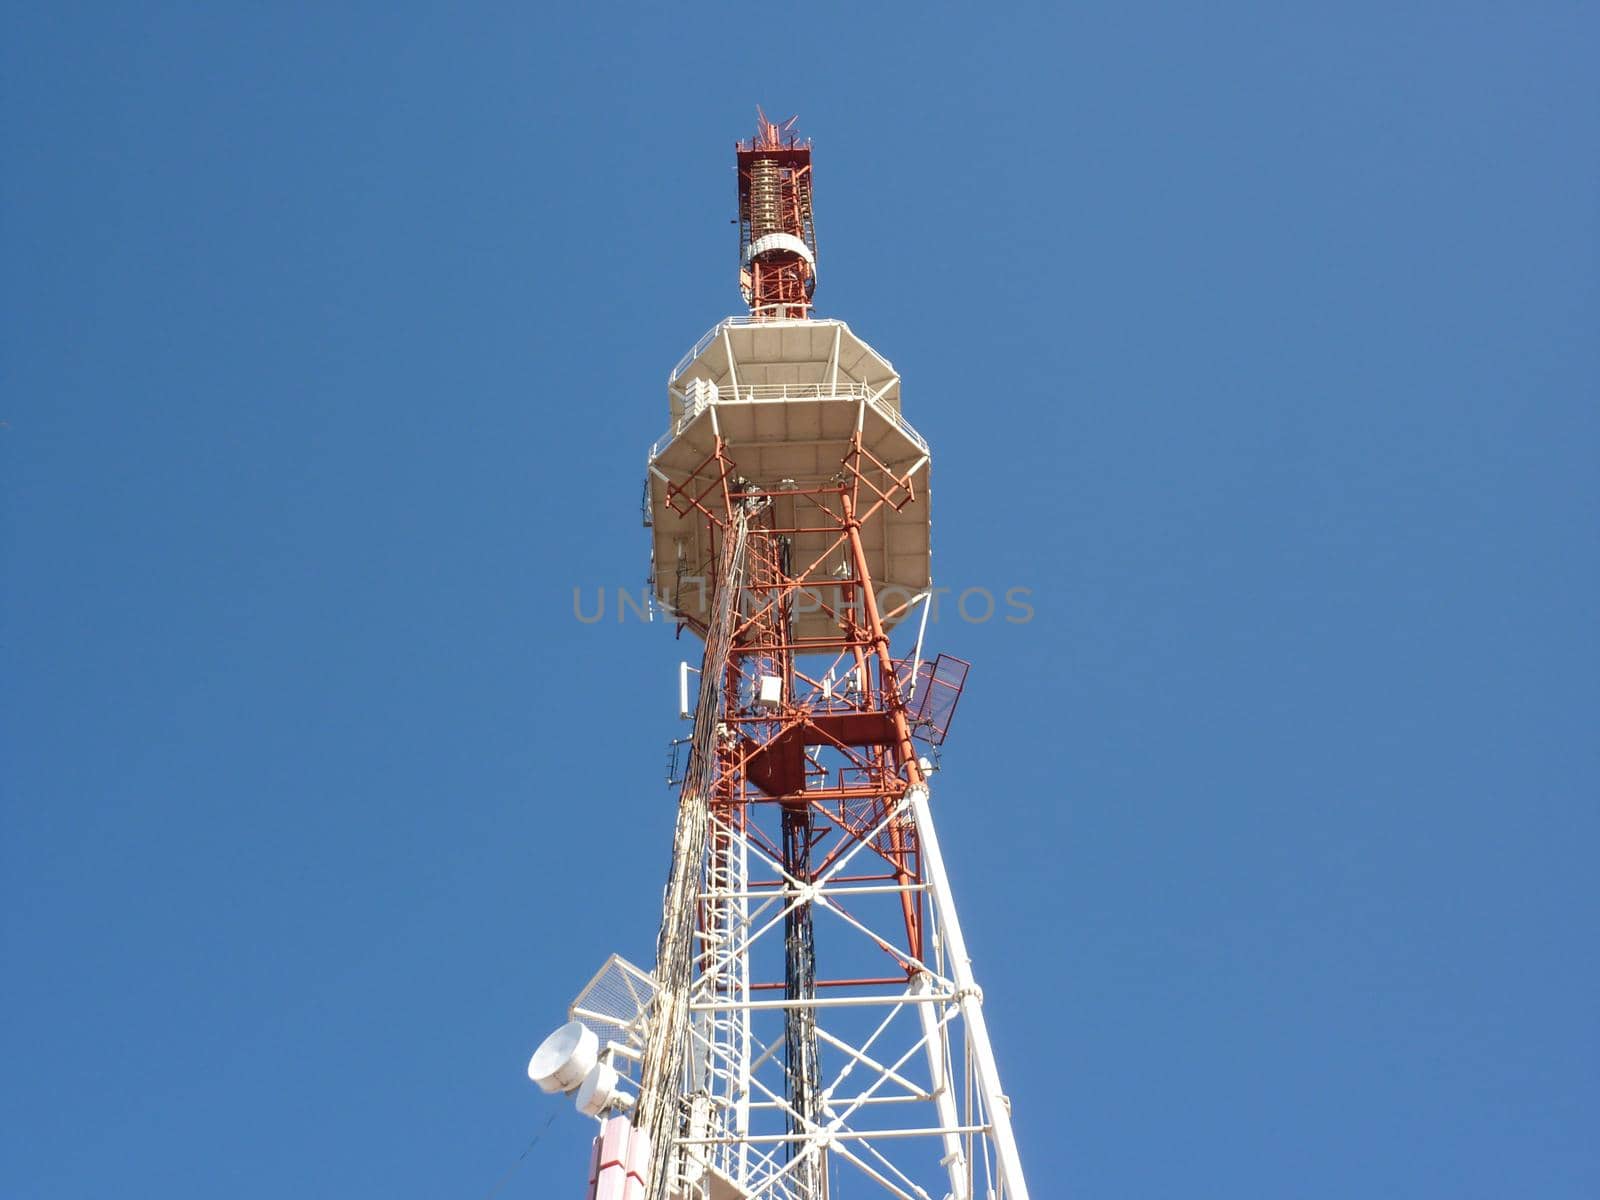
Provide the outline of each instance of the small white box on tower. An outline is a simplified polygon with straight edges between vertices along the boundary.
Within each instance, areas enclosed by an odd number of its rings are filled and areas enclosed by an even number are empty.
[[[716,403],[719,398],[719,385],[710,379],[697,378],[690,381],[684,389],[685,406],[688,410],[696,411],[706,404]]]
[[[758,681],[756,703],[764,707],[773,708],[778,707],[782,701],[783,680],[777,676],[761,675]]]

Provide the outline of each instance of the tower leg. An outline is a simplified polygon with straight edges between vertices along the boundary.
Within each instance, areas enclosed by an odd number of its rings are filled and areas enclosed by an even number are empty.
[[[1010,1119],[1009,1101],[1002,1090],[982,1008],[981,992],[975,981],[928,802],[928,789],[918,784],[907,791],[920,839],[926,880],[931,891],[947,949],[951,974],[956,986],[958,1003],[964,1019],[978,1085],[987,1109],[1005,1200],[1029,1200]]]
[[[925,1050],[929,1065],[931,1089],[941,1125],[947,1130],[942,1137],[944,1156],[943,1163],[949,1175],[951,1187],[950,1200],[970,1200],[967,1165],[960,1134],[954,1132],[961,1125],[946,1063],[947,1033],[931,1004],[924,1003],[917,1006],[925,1038]],[[935,990],[929,973],[923,972],[917,978],[912,989],[914,996],[927,997]]]

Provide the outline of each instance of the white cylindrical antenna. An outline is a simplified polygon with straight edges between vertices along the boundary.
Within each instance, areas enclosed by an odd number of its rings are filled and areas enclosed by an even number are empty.
[[[531,1057],[528,1068],[528,1077],[546,1093],[568,1092],[579,1086],[598,1062],[598,1036],[580,1022],[572,1021],[562,1026],[548,1036]]]
[[[595,1065],[582,1081],[574,1096],[574,1103],[582,1114],[598,1117],[613,1107],[629,1107],[633,1100],[620,1091],[620,1075],[614,1068],[603,1061]]]

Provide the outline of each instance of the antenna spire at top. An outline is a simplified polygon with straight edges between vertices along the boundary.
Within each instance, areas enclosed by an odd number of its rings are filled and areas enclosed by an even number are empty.
[[[804,319],[809,317],[816,280],[816,242],[812,206],[811,144],[792,134],[798,117],[775,123],[758,105],[756,136],[736,144],[739,203],[741,289],[754,317],[761,319]]]

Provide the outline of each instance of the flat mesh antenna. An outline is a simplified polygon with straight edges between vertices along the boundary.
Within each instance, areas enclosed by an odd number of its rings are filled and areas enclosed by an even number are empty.
[[[611,1042],[638,1050],[643,1046],[645,1021],[656,992],[656,985],[651,974],[613,953],[568,1008],[569,1018],[580,1022],[595,1033],[602,1049]]]

